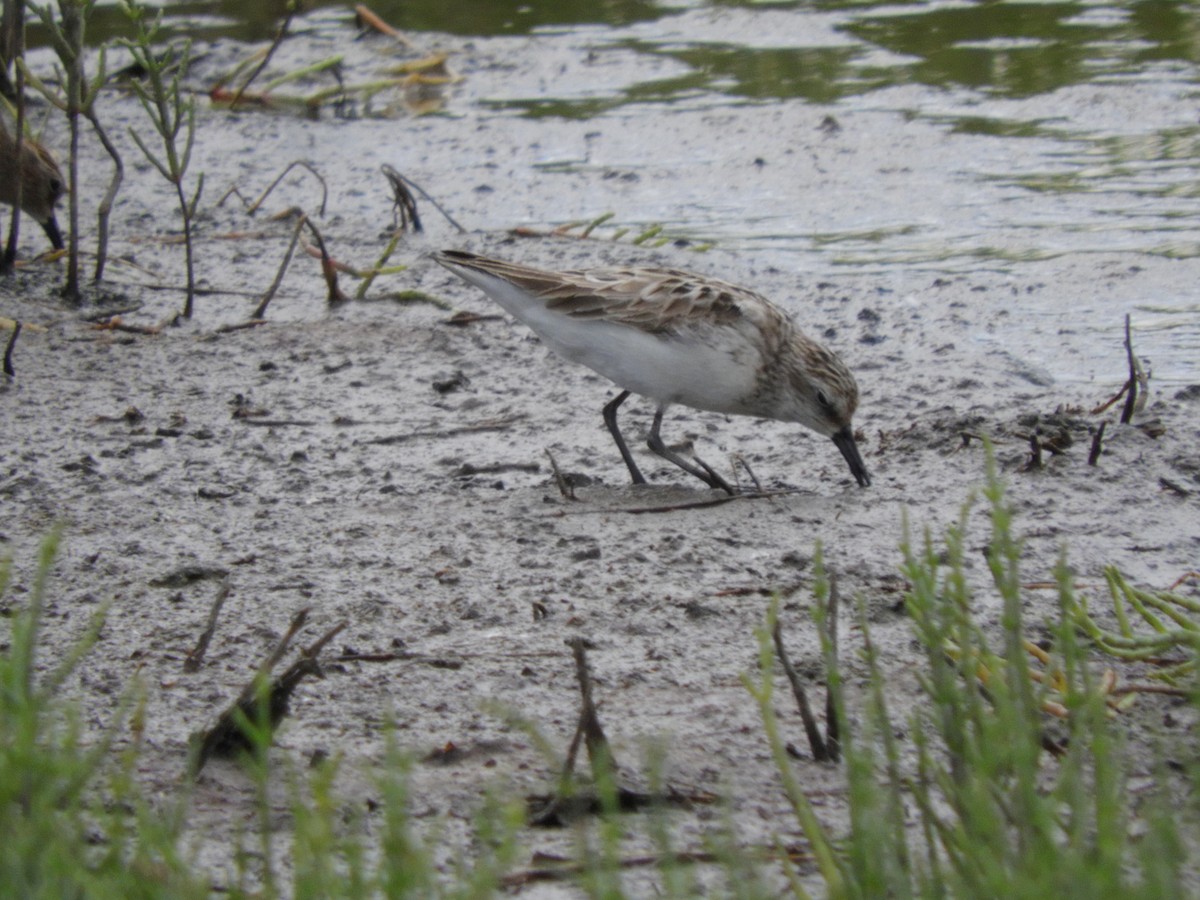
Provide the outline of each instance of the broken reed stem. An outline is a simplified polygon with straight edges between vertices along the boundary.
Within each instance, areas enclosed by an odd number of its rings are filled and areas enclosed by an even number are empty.
[[[206,626],[192,651],[189,652],[183,664],[183,671],[187,673],[193,673],[199,670],[203,664],[208,647],[215,632],[217,621],[223,605],[231,590],[231,579],[227,574],[219,586],[217,593],[210,610]]]
[[[276,647],[259,668],[259,674],[268,674],[286,653],[291,641],[306,623],[310,608],[303,608],[295,614],[287,630],[280,640]],[[253,696],[253,684],[247,688]]]
[[[568,481],[559,468],[555,458],[548,448],[545,451],[551,465],[554,478],[561,495],[568,500],[575,501],[578,499],[575,494],[573,485]]]
[[[1026,469],[1033,470],[1043,468],[1042,448],[1039,435],[1036,430],[1030,435],[1029,439],[1031,454],[1031,458]]]
[[[581,707],[579,723],[579,729],[583,734],[594,776],[599,780],[597,769],[602,764],[615,773],[618,766],[599,720],[592,693],[592,683],[586,657],[586,641],[582,638],[576,637],[567,641],[573,652],[581,695]]]
[[[291,23],[299,8],[299,4],[289,3],[287,7],[287,12],[283,21],[280,25],[270,46],[257,66],[237,90],[233,96],[229,106],[230,110],[235,109],[249,85],[253,82],[268,64],[286,36]]]
[[[301,213],[293,230],[292,237],[284,257],[273,281],[251,316],[251,320],[264,319],[267,307],[275,295],[290,264],[307,218],[306,214]]]
[[[826,744],[830,760],[836,762],[840,759],[840,732],[838,711],[843,708],[840,695],[840,681],[836,669],[838,663],[839,645],[838,617],[840,604],[840,597],[836,572],[827,569],[829,585],[829,595],[826,612],[828,649],[831,670],[827,672],[826,713]]]
[[[759,494],[765,493],[761,483],[743,455],[739,454],[736,457],[736,461],[745,471],[751,480],[755,488],[755,492]]]
[[[15,370],[12,360],[14,350],[17,339],[23,327],[22,320],[14,320],[14,324],[13,331],[7,343],[3,358],[3,374],[11,378],[15,378]]]
[[[1140,363],[1133,350],[1131,332],[1131,315],[1125,314],[1125,339],[1124,343],[1127,353],[1129,369],[1128,391],[1120,419],[1121,424],[1128,424],[1132,419],[1133,415],[1145,405],[1145,396],[1148,385],[1148,379],[1143,370]]]
[[[214,726],[196,739],[192,767],[193,778],[197,776],[211,756],[230,756],[240,751],[250,751],[270,743],[274,730],[289,712],[291,695],[305,676],[322,674],[317,658],[322,648],[348,625],[344,620],[311,645],[301,650],[301,657],[280,676],[264,688],[264,680],[305,620],[308,610],[303,610],[294,618],[291,626],[274,653],[263,664],[240,694],[238,700],[223,712]],[[254,727],[257,722],[264,730],[256,734],[246,729]]]
[[[1124,397],[1129,388],[1129,383],[1127,380],[1117,393],[1103,403],[1094,408],[1090,412],[1091,415],[1098,415],[1104,412]]]
[[[810,706],[801,678],[791,662],[784,645],[780,621],[776,619],[772,632],[776,653],[796,699],[803,724],[814,758],[818,761],[828,761],[829,754],[818,724]]]
[[[313,235],[317,243],[320,254],[322,273],[327,285],[327,304],[332,307],[349,302],[350,298],[343,293],[338,285],[337,268],[327,251],[322,235],[310,218],[305,217],[304,223]]]
[[[305,169],[317,179],[322,188],[322,198],[319,210],[319,215],[325,215],[328,192],[328,186],[322,175],[310,164],[301,160],[295,160],[288,164],[255,201],[246,205],[247,214],[253,216],[259,209],[268,197],[281,182],[296,167]],[[234,193],[241,199],[241,195],[235,188],[231,188],[222,199]]]
[[[1102,444],[1107,421],[1102,421],[1093,438],[1087,462],[1089,466],[1096,466],[1102,451]]]
[[[466,233],[466,229],[462,226],[427,192],[418,184],[397,172],[395,174],[404,184],[420,193],[424,199],[434,206],[453,227],[460,233]],[[386,170],[392,167],[385,167],[385,174],[387,174]]]
[[[84,115],[92,125],[93,131],[114,163],[113,174],[105,193],[97,209],[97,256],[93,279],[98,285],[102,279],[107,261],[110,216],[115,200],[124,179],[124,167],[123,160],[119,152],[100,123],[91,103],[85,108]]]
[[[416,202],[406,185],[404,177],[390,165],[384,164],[381,168],[391,187],[393,195],[394,228],[400,231],[406,230],[411,220],[413,232],[419,232],[423,231],[418,212]]]

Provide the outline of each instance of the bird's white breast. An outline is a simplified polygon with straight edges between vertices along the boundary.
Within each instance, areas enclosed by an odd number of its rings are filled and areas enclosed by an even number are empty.
[[[695,326],[670,333],[656,333],[594,317],[578,317],[548,309],[540,299],[498,277],[471,270],[460,270],[461,274],[492,297],[503,308],[532,329],[560,356],[588,367],[622,387],[663,404],[678,403],[701,409],[731,413],[750,413],[745,401],[754,393],[762,354],[757,342],[758,330],[748,322],[715,325],[699,319]]]

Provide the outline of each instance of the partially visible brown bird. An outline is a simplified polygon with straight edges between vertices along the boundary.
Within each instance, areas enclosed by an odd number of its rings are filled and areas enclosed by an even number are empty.
[[[21,209],[40,224],[55,249],[63,249],[64,241],[55,216],[55,206],[65,192],[65,182],[62,174],[53,158],[41,144],[26,137],[22,142],[20,155]],[[16,192],[14,174],[16,166],[16,142],[0,120],[0,203],[16,206]]]

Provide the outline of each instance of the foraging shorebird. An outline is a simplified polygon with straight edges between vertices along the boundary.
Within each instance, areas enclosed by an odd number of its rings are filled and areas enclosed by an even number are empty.
[[[717,279],[672,269],[610,268],[559,272],[545,271],[455,250],[436,252],[433,257],[450,271],[484,291],[504,309],[531,328],[558,355],[588,367],[616,383],[623,390],[603,408],[603,417],[635,484],[646,483],[616,424],[617,408],[634,392],[658,403],[647,442],[650,450],[715,488],[735,493],[727,481],[701,460],[687,460],[664,444],[659,432],[665,410],[673,402],[703,410],[797,422],[834,441],[860,487],[871,481],[856,444],[851,422],[859,398],[854,376],[834,353],[805,335],[786,312],[755,292]]]
[[[36,141],[26,138],[22,141],[19,168],[16,159],[16,141],[0,120],[0,203],[15,207],[17,200],[16,180],[19,170],[20,186],[20,208],[40,224],[55,249],[63,249],[64,241],[55,216],[55,206],[65,192],[65,181],[55,161],[46,149]]]

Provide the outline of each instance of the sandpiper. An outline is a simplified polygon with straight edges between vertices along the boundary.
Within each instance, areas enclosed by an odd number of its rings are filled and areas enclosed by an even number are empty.
[[[55,161],[44,147],[34,140],[27,138],[22,141],[20,167],[21,193],[20,208],[41,224],[54,249],[63,249],[64,241],[55,216],[55,206],[65,191],[65,181]],[[0,120],[0,203],[12,206],[16,205],[16,142]]]
[[[540,270],[452,249],[433,253],[438,262],[485,293],[530,328],[558,355],[587,366],[623,388],[603,409],[603,416],[636,485],[646,483],[617,426],[617,408],[634,392],[658,403],[647,443],[651,450],[713,487],[735,493],[728,482],[697,457],[693,463],[666,446],[659,434],[664,412],[673,403],[722,413],[748,415],[799,423],[835,441],[859,486],[869,486],[870,478],[858,450],[850,422],[859,397],[852,373],[833,352],[804,335],[788,314],[757,293],[717,279],[673,269],[643,268],[604,268],[558,272]]]

